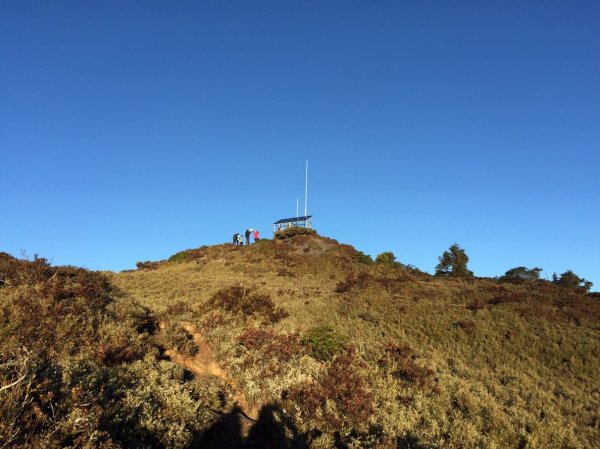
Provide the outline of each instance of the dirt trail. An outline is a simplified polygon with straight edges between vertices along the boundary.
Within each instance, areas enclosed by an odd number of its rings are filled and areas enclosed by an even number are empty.
[[[169,349],[165,353],[173,362],[188,369],[198,377],[210,377],[215,378],[228,387],[227,389],[233,393],[225,408],[225,413],[235,409],[239,409],[243,433],[247,433],[251,425],[257,420],[258,414],[256,407],[251,406],[243,392],[237,386],[227,371],[222,368],[215,357],[212,350],[205,340],[195,324],[186,321],[182,321],[178,323],[188,332],[192,335],[195,344],[199,350],[196,356],[186,356],[173,349]]]

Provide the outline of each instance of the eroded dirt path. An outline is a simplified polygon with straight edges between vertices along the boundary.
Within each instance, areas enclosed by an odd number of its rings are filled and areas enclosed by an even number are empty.
[[[195,324],[187,321],[180,321],[179,324],[188,332],[193,336],[193,340],[198,349],[198,353],[194,356],[186,356],[173,349],[169,349],[165,353],[173,362],[188,369],[200,378],[210,377],[215,379],[227,387],[226,390],[232,393],[230,399],[229,397],[225,407],[224,414],[233,410],[240,410],[240,423],[245,437],[251,426],[258,419],[258,410],[249,403],[243,392],[237,386],[227,371],[220,366],[212,350]],[[165,323],[161,323],[162,328]]]

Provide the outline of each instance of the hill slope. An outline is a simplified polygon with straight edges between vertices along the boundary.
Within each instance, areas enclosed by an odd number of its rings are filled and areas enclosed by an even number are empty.
[[[0,350],[0,387],[16,383],[0,393],[0,437],[26,447],[313,447],[468,448],[587,448],[600,446],[600,302],[590,296],[545,281],[510,284],[490,279],[464,280],[434,277],[398,264],[373,264],[350,246],[315,235],[298,235],[280,240],[267,240],[248,246],[219,245],[180,252],[167,261],[142,263],[137,271],[99,274],[66,267],[51,268],[42,260],[30,262],[0,257]],[[201,372],[207,362],[218,364],[219,375]],[[27,424],[28,438],[18,430]]]

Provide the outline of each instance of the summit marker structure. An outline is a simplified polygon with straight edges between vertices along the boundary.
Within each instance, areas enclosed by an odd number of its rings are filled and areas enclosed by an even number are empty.
[[[298,199],[297,197],[296,210],[296,216],[294,217],[281,219],[275,222],[273,230],[274,234],[279,231],[293,227],[301,227],[308,228],[312,229],[312,223],[311,221],[312,215],[308,215],[307,209],[308,187],[308,159],[305,166],[305,201],[304,216],[299,216],[298,205]]]

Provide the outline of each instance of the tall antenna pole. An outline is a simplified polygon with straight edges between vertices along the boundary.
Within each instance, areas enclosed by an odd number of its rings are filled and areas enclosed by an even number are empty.
[[[306,218],[307,214],[307,203],[308,185],[308,159],[306,162],[306,174],[305,179],[306,177],[305,184],[305,208],[304,215]]]

